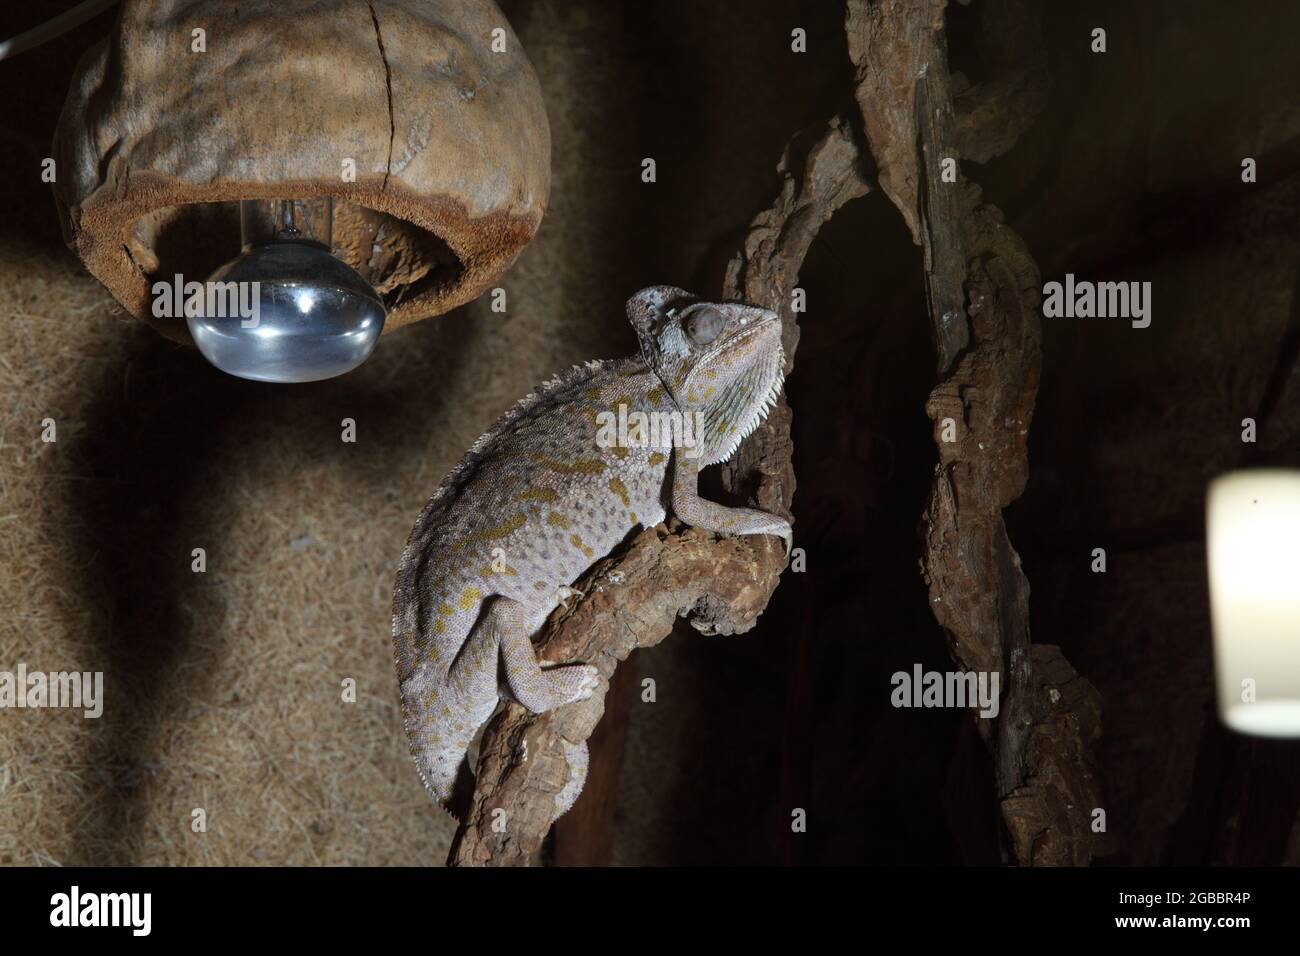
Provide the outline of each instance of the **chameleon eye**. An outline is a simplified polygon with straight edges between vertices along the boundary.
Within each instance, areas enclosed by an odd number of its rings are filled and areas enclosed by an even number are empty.
[[[693,310],[687,320],[685,330],[692,343],[699,346],[705,346],[714,341],[724,328],[725,324],[725,318],[718,310],[706,306]]]

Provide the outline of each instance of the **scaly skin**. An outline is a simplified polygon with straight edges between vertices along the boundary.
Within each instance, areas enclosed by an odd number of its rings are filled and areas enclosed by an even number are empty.
[[[681,521],[728,534],[777,534],[790,544],[790,525],[782,519],[750,509],[733,509],[700,499],[695,491],[699,467],[725,459],[765,415],[781,384],[780,324],[772,312],[742,305],[697,303],[681,289],[652,286],[629,301],[627,310],[641,341],[641,356],[577,366],[547,382],[500,418],[444,480],[414,526],[399,566],[394,591],[393,637],[407,733],[418,768],[431,794],[447,808],[471,740],[505,695],[537,713],[590,696],[599,681],[595,667],[580,663],[541,670],[530,642],[554,608],[570,595],[569,585],[637,529],[662,522],[668,502]],[[703,428],[682,447],[682,431],[636,426],[636,412],[660,416],[694,414]],[[556,817],[566,811],[580,791],[586,768],[585,744],[567,754],[573,778],[556,806]],[[620,413],[629,424],[621,437],[612,428]]]

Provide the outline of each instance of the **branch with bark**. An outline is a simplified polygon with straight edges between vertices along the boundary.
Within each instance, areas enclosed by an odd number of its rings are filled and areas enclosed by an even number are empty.
[[[983,35],[1008,39],[997,47],[1004,74],[973,88],[962,78],[964,108],[959,122],[948,64],[943,0],[849,0],[847,25],[865,134],[880,171],[880,182],[923,250],[928,303],[940,377],[927,402],[939,456],[925,517],[922,565],[935,617],[948,634],[952,659],[963,669],[1003,675],[1002,709],[995,725],[982,720],[978,727],[994,758],[996,785],[1009,846],[1005,855],[1019,864],[1087,864],[1099,847],[1092,812],[1102,804],[1093,749],[1100,735],[1100,696],[1067,662],[1058,647],[1030,644],[1028,606],[1029,586],[1001,514],[1022,492],[1028,475],[1027,440],[1040,369],[1039,271],[1023,242],[957,169],[958,159],[982,160],[1010,148],[1045,100],[1046,73],[1037,37],[1037,11],[1020,0],[991,1],[984,10]]]

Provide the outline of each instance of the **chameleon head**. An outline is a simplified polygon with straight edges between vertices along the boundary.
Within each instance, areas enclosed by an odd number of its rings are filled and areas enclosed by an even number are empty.
[[[668,285],[645,288],[628,301],[627,312],[638,336],[643,357],[662,382],[681,412],[693,416],[700,426],[691,432],[696,442],[687,452],[699,456],[701,466],[727,460],[746,436],[756,428],[774,405],[783,381],[784,363],[779,316],[770,310],[738,303],[704,303],[684,290]]]

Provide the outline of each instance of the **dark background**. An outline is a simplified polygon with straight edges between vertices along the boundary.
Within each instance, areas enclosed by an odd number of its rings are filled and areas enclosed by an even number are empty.
[[[449,834],[404,762],[387,670],[385,582],[423,497],[490,420],[543,376],[571,361],[632,351],[621,301],[652,282],[713,294],[747,223],[775,194],[775,164],[790,134],[850,106],[851,77],[838,3],[525,2],[502,4],[541,78],[554,134],[552,204],[539,236],[508,277],[520,313],[504,327],[477,305],[393,334],[367,366],[345,379],[283,392],[219,377],[193,355],[122,319],[61,243],[51,200],[37,178],[77,56],[108,29],[112,13],[0,67],[0,309],[23,334],[5,346],[5,429],[27,448],[43,406],[60,406],[83,427],[53,462],[12,452],[0,463],[16,498],[0,531],[15,604],[0,649],[35,666],[49,647],[104,664],[122,696],[99,728],[70,730],[48,713],[0,714],[0,748],[19,776],[0,795],[0,862],[436,862]],[[1153,281],[1153,324],[1044,319],[1042,383],[1031,429],[1028,487],[1007,518],[1030,583],[1033,640],[1057,645],[1103,696],[1102,783],[1112,840],[1102,864],[1300,862],[1295,744],[1253,744],[1226,736],[1214,720],[1202,518],[1206,482],[1241,463],[1295,464],[1300,451],[1297,284],[1300,165],[1300,9],[1289,3],[1044,3],[1043,37],[1053,85],[1038,122],[1005,157],[962,167],[1025,240],[1044,277]],[[876,191],[843,209],[817,239],[800,278],[810,303],[787,395],[795,413],[797,544],[808,551],[808,572],[787,575],[755,631],[707,640],[687,630],[626,662],[621,766],[611,834],[588,836],[617,863],[989,863],[1000,859],[990,767],[967,714],[891,708],[891,673],[950,666],[918,569],[918,527],[936,457],[923,403],[935,381],[919,253],[890,202]],[[240,543],[292,506],[315,539],[336,542],[325,570],[338,588],[305,591],[304,571]],[[323,680],[360,670],[375,702],[366,734],[292,709],[321,692],[282,661],[324,658]],[[157,822],[185,816],[196,785],[238,795],[255,783],[237,826],[200,847]],[[226,536],[257,584],[199,593],[176,555]],[[346,413],[373,430],[368,460],[342,463],[318,436]],[[952,68],[979,77],[975,8],[949,9]],[[0,10],[0,35],[11,36],[70,5],[26,3]],[[339,622],[340,641],[321,653],[297,605]],[[275,706],[246,689],[267,668],[282,675]],[[237,745],[246,728],[293,720],[292,731]],[[642,156],[656,157],[660,180],[650,189],[638,178]],[[650,675],[661,687],[655,706],[639,704],[639,682]],[[1259,420],[1258,446],[1242,445],[1240,420]],[[809,53],[789,52],[793,27],[808,30]],[[808,810],[808,833],[790,833],[792,807]],[[1108,53],[1089,52],[1093,27],[1107,28]],[[1092,548],[1107,548],[1107,574],[1089,572]],[[1259,182],[1241,183],[1241,159],[1258,160]],[[242,482],[268,493],[210,499]]]

